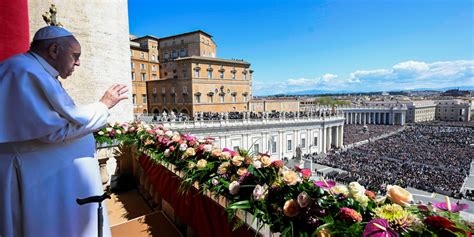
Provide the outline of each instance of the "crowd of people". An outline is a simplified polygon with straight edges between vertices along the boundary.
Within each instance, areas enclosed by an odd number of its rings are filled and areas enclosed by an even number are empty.
[[[419,123],[425,125],[439,126],[443,126],[460,127],[470,127],[474,128],[474,119],[469,120],[471,121],[444,121],[436,120]]]
[[[458,195],[465,179],[469,173],[470,164],[474,155],[474,129],[465,127],[453,127],[418,125],[409,126],[403,131],[395,135],[344,151],[340,150],[330,153],[323,157],[317,158],[316,162],[325,165],[348,171],[331,175],[339,182],[347,183],[353,181],[357,181],[371,189],[383,191],[383,187],[387,184],[395,184],[403,186],[408,186],[432,192],[436,192],[447,195],[454,196]]]
[[[297,117],[301,118],[318,117],[332,116],[336,115],[336,112],[329,110],[319,110],[310,112],[309,111],[291,112],[281,112],[277,111],[273,112],[199,112],[195,113],[193,117],[183,113],[178,113],[172,112],[168,113],[154,114],[152,117],[151,122],[176,121],[204,120],[221,120],[256,119],[265,119],[293,118]],[[146,116],[139,116],[138,118],[146,122]]]
[[[344,124],[344,145],[348,145],[362,141],[372,138],[395,131],[402,127],[399,125],[376,125],[368,124],[363,126],[359,125],[349,124]]]

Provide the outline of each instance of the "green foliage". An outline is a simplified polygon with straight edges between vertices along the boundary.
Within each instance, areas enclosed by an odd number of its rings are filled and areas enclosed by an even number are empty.
[[[122,150],[134,145],[139,152],[158,164],[162,164],[167,167],[171,167],[181,175],[181,184],[179,191],[181,195],[187,195],[190,189],[194,184],[198,184],[200,194],[211,192],[216,197],[226,197],[228,204],[225,209],[230,223],[234,225],[234,229],[242,226],[244,222],[236,217],[238,211],[246,211],[253,215],[252,222],[257,221],[257,227],[261,228],[264,224],[268,225],[273,232],[279,232],[283,236],[313,236],[324,230],[335,236],[361,236],[366,224],[374,218],[374,209],[391,203],[389,199],[384,202],[378,203],[371,199],[364,205],[356,201],[355,195],[349,194],[340,194],[318,187],[313,181],[305,179],[299,171],[292,170],[277,161],[271,162],[267,154],[252,154],[245,150],[234,151],[217,149],[213,145],[212,139],[198,139],[192,136],[180,134],[162,128],[139,123],[112,124],[95,133],[96,141],[101,144],[112,144],[119,141]],[[408,226],[405,230],[398,233],[403,236],[433,236],[448,230],[440,230],[428,225],[423,224],[422,220],[431,216],[445,217],[455,228],[456,232],[451,234],[462,236],[469,232],[472,224],[464,222],[457,213],[430,209],[426,211],[414,206],[408,206],[403,209],[418,218],[418,225]],[[349,222],[344,217],[341,210],[350,209],[352,214],[358,216],[357,221]],[[300,201],[302,195],[307,194],[308,204],[304,205],[296,200]]]
[[[350,105],[351,103],[350,101],[344,100],[336,100],[328,96],[323,96],[325,97],[317,97],[314,101],[316,104],[332,106],[345,105]]]

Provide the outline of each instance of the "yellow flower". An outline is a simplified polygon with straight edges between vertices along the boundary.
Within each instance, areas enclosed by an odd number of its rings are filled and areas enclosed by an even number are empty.
[[[206,167],[207,163],[207,161],[203,159],[200,159],[197,163],[197,168],[201,169]]]
[[[172,137],[172,141],[174,142],[178,142],[181,138],[180,135],[175,135]]]
[[[238,169],[237,174],[240,176],[244,175],[249,172],[248,171],[246,168],[242,167]]]
[[[188,169],[191,170],[197,165],[193,162],[189,162],[188,165]]]
[[[387,196],[392,202],[400,205],[405,206],[409,205],[412,200],[413,202],[413,197],[411,193],[404,189],[399,186],[395,185],[387,185]]]
[[[357,193],[353,195],[352,195],[355,200],[363,207],[367,207],[368,205],[369,199],[365,194],[361,194]]]
[[[229,160],[231,158],[231,154],[228,152],[221,152],[220,156],[220,160]]]
[[[349,191],[346,186],[342,185],[339,185],[332,187],[330,190],[331,193],[336,195],[339,194],[348,195],[349,193]]]
[[[327,229],[325,228],[321,229],[320,231],[318,231],[316,236],[319,237],[331,237],[331,235]]]
[[[211,152],[211,156],[214,157],[220,157],[222,152],[220,149],[213,149]]]
[[[260,160],[261,162],[263,167],[268,167],[271,163],[271,158],[269,157],[270,156],[265,155],[261,156]]]
[[[231,165],[230,164],[229,162],[225,162],[221,164],[218,168],[217,173],[223,175],[221,174],[225,174],[227,172],[227,168]]]
[[[297,173],[291,170],[288,170],[283,172],[283,180],[286,184],[291,186],[297,184],[300,180],[300,179]]]
[[[241,166],[243,161],[244,161],[244,158],[240,156],[236,155],[238,156],[234,156],[232,159],[232,164],[236,166]]]
[[[155,144],[154,143],[154,141],[150,139],[147,139],[144,144],[145,145]]]
[[[183,158],[187,158],[193,156],[195,156],[196,153],[194,148],[189,147],[189,148],[186,149],[183,155]]]

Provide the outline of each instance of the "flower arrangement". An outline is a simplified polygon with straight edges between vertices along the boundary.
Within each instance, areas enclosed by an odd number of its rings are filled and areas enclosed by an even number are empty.
[[[268,225],[273,232],[279,232],[283,236],[360,236],[369,237],[392,236],[470,236],[474,225],[461,219],[458,212],[467,206],[463,204],[451,204],[447,198],[446,203],[436,203],[432,205],[415,205],[409,192],[399,186],[387,186],[387,196],[378,197],[355,181],[347,185],[338,185],[333,181],[321,178],[317,181],[310,181],[311,170],[286,167],[282,161],[272,159],[267,153],[251,154],[243,150],[235,151],[215,147],[213,139],[209,138],[201,139],[189,134],[182,134],[166,129],[161,126],[152,126],[144,123],[134,122],[135,123],[111,124],[95,133],[98,142],[108,142],[115,139],[128,143],[133,143],[152,160],[165,164],[173,164],[182,177],[181,192],[185,193],[193,185],[202,191],[226,197],[229,203],[226,209],[231,220],[239,210],[245,210],[253,215],[258,227]]]

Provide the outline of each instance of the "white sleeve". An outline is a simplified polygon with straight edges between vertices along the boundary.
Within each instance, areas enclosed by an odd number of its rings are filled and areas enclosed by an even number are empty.
[[[107,123],[107,119],[109,115],[108,109],[106,105],[100,102],[97,102],[92,104],[84,106],[78,106],[83,115],[87,114],[87,122],[81,125],[73,124],[75,123],[70,122],[60,129],[39,139],[40,141],[48,143],[54,143],[66,141],[72,139],[79,138],[91,133],[92,132],[101,128]]]

